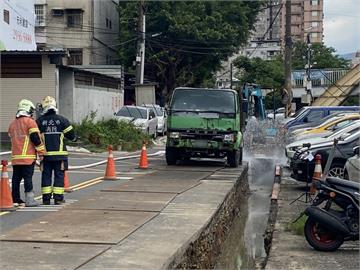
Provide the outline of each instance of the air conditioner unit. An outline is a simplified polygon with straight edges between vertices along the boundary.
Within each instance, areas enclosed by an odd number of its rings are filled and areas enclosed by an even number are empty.
[[[52,11],[52,16],[56,17],[60,17],[64,15],[64,10],[61,8],[53,8]]]

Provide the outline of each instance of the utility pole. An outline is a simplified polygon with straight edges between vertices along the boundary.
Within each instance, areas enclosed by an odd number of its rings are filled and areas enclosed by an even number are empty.
[[[312,91],[311,71],[311,57],[312,53],[311,46],[312,46],[310,38],[310,33],[308,33],[307,36],[307,56],[306,54],[307,59],[307,63],[305,67],[306,69],[306,82],[305,87],[307,98],[308,104],[311,104],[313,100]]]
[[[286,119],[289,115],[290,117],[291,109],[291,104],[293,93],[292,95],[291,76],[291,67],[292,63],[291,58],[292,50],[291,27],[291,2],[290,0],[286,0],[285,7],[286,12],[285,17],[285,62],[284,60],[285,68],[285,90],[283,102],[285,106],[285,117]]]
[[[230,89],[234,88],[233,87],[233,64],[231,60],[230,67]]]
[[[146,29],[145,24],[145,9],[144,0],[139,1],[139,7],[138,28],[138,38],[137,45],[136,66],[136,84],[143,84],[144,80],[144,75],[145,53],[145,33]]]

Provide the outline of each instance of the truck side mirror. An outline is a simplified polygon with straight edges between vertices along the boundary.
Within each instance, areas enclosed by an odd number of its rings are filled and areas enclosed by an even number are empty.
[[[242,102],[242,112],[245,112],[245,114],[248,110],[248,100],[247,99],[243,99]]]

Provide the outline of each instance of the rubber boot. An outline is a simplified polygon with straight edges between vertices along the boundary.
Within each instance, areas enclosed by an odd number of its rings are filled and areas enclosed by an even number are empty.
[[[33,207],[38,206],[38,202],[34,199],[34,192],[32,191],[30,192],[25,193],[25,206],[28,207]]]

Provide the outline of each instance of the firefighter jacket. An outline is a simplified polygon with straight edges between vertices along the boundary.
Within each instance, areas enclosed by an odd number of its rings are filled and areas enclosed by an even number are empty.
[[[30,117],[25,116],[21,116],[13,120],[10,125],[8,131],[9,136],[11,139],[12,163],[14,165],[31,165],[36,159],[36,151],[39,155],[43,155],[45,150],[44,145],[41,139],[38,127],[34,119]]]
[[[67,160],[68,154],[64,141],[64,137],[75,142],[76,138],[75,133],[73,128],[69,122],[64,116],[58,115],[52,110],[46,114],[38,118],[37,122],[42,136],[44,140],[46,152],[43,159],[50,161],[56,161]]]

